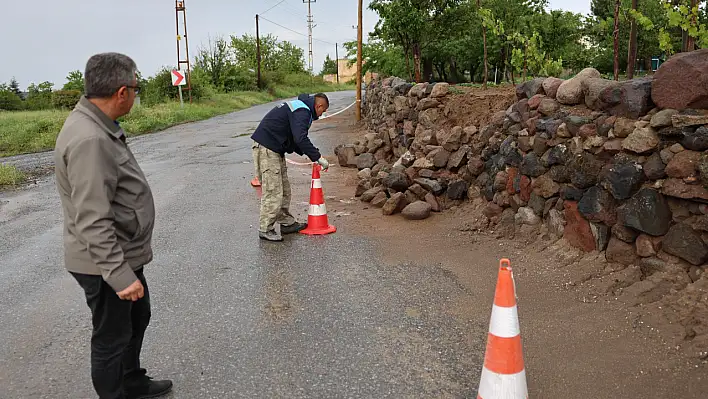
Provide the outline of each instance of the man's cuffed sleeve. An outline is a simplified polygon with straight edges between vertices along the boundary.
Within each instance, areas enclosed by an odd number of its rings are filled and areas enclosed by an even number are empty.
[[[310,118],[310,110],[302,109],[291,113],[290,116],[290,124],[292,133],[296,146],[301,149],[304,154],[309,157],[312,162],[315,162],[320,159],[321,155],[319,151],[311,142],[308,137],[309,124]]]

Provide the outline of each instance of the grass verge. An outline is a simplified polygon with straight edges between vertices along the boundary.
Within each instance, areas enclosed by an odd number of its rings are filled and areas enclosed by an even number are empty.
[[[178,124],[202,120],[283,98],[293,97],[301,93],[352,90],[354,86],[323,84],[318,85],[295,87],[276,87],[270,92],[253,92],[247,91],[216,95],[209,99],[191,104],[186,103],[183,109],[178,102],[163,103],[148,107],[136,105],[129,114],[120,119],[121,124],[129,136],[156,132]],[[47,110],[43,111],[30,111],[14,112],[0,111],[0,157],[45,151],[53,148],[58,134],[69,112],[58,110]]]
[[[26,179],[26,174],[19,170],[15,166],[4,164],[0,164],[0,188],[7,187],[13,187],[23,183]]]

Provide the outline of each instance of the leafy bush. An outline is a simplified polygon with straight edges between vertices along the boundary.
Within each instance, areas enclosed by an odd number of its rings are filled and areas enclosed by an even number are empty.
[[[10,91],[4,90],[0,90],[0,110],[15,111],[23,109],[23,103],[21,99],[14,93]]]
[[[249,70],[233,66],[225,73],[223,85],[223,89],[228,92],[233,91],[248,91],[257,90],[257,78],[256,73],[248,71]]]
[[[52,103],[54,107],[65,109],[63,108],[73,109],[80,99],[82,95],[82,92],[77,90],[61,90],[52,93]]]
[[[52,93],[41,93],[37,94],[30,94],[25,102],[26,108],[28,110],[42,110],[51,109],[53,106],[52,97]]]
[[[147,106],[169,101],[179,100],[179,91],[178,87],[172,85],[172,81],[171,74],[172,68],[164,67],[150,78],[141,80],[141,103]],[[214,90],[211,86],[208,75],[200,68],[196,68],[191,71],[191,87],[193,100],[197,100],[210,97],[214,94]],[[182,87],[183,91],[183,96],[186,100],[189,95],[186,85]]]

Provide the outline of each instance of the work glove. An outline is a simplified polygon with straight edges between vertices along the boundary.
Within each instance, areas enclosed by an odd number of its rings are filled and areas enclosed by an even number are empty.
[[[317,163],[322,167],[322,171],[327,171],[329,167],[329,162],[323,157],[322,157],[317,160]]]

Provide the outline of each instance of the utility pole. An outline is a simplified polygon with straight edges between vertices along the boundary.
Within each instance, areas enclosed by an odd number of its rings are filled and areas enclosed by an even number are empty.
[[[261,89],[261,57],[260,50],[259,27],[259,16],[260,15],[256,14],[256,41],[257,65],[257,85],[258,89]]]
[[[313,23],[314,22],[311,10],[311,3],[316,2],[316,0],[303,0],[303,3],[308,3],[308,20],[307,18],[308,26],[308,31],[309,53],[309,69],[311,76],[313,72],[313,49],[312,30],[314,26]]]
[[[335,52],[336,62],[336,66],[337,84],[341,83],[340,82],[339,79],[339,67],[338,48],[338,43],[335,43],[336,48]]]
[[[190,104],[192,103],[191,82],[191,77],[189,56],[187,34],[186,13],[185,0],[176,0],[176,15],[177,47],[177,57],[178,59],[177,70],[181,70],[181,65],[186,63],[187,75],[186,73],[187,83],[187,89],[189,93],[189,98]],[[184,37],[186,54],[186,59],[182,60],[180,56],[180,44],[182,37]],[[183,18],[184,35],[180,35],[180,26],[179,15],[181,11]]]
[[[357,84],[356,107],[356,117],[357,121],[361,120],[361,111],[362,89],[362,39],[362,22],[363,4],[363,0],[358,0],[358,26],[357,28],[358,32],[357,37],[358,35],[357,66]]]

